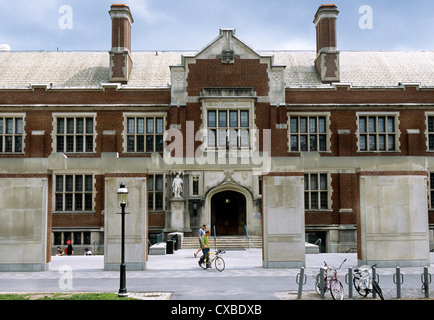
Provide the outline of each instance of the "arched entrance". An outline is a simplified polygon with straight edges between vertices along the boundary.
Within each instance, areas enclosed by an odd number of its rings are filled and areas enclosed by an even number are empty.
[[[241,193],[235,191],[228,190],[215,193],[211,199],[211,227],[215,226],[216,236],[228,235],[240,235],[244,234],[244,227],[246,224],[246,197]]]

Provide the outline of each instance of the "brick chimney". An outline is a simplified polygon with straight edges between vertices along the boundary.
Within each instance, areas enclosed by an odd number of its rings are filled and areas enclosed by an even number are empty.
[[[339,11],[337,10],[337,6],[333,4],[323,4],[318,8],[313,22],[316,27],[316,37],[317,55],[315,61],[315,65],[323,83],[337,82],[340,81],[339,54],[337,50],[337,43],[336,22]]]
[[[114,82],[127,83],[132,66],[131,49],[131,28],[133,20],[129,7],[124,4],[113,4],[109,12],[112,22],[112,46],[109,52],[110,56],[110,68],[109,81]]]

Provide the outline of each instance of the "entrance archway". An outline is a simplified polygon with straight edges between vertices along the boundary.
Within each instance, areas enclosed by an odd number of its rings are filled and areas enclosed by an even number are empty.
[[[215,226],[216,236],[228,235],[244,235],[244,227],[246,224],[246,197],[241,193],[235,191],[227,190],[214,194],[211,199],[211,226]]]

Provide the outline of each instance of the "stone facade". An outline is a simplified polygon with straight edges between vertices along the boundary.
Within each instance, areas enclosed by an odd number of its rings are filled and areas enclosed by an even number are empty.
[[[130,203],[126,220],[127,267],[133,270],[146,269],[147,241],[172,232],[181,232],[186,236],[194,235],[203,223],[219,235],[263,235],[264,267],[296,267],[304,265],[304,242],[321,240],[320,252],[344,252],[356,250],[362,263],[422,265],[427,262],[428,252],[432,246],[434,179],[434,75],[431,68],[434,52],[338,52],[336,42],[337,6],[321,5],[314,18],[317,35],[317,51],[255,51],[236,36],[235,29],[221,29],[216,38],[198,52],[131,52],[132,15],[127,5],[112,5],[110,12],[112,23],[112,43],[109,52],[0,52],[0,197],[1,201],[0,252],[7,259],[0,262],[0,270],[19,269],[43,270],[49,267],[50,255],[70,238],[78,255],[87,247],[99,254],[104,253],[106,270],[116,269],[120,259],[119,248],[120,218],[114,195],[121,181],[130,189]],[[176,197],[172,191],[172,181],[178,173],[183,182],[182,192]]]

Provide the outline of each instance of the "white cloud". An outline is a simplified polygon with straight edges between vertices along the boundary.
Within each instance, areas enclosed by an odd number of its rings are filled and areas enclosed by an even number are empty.
[[[168,21],[173,19],[169,15],[164,12],[160,11],[152,11],[149,7],[149,2],[144,0],[130,0],[128,3],[133,16],[133,19],[139,21],[143,22],[147,24],[155,24],[162,21]]]
[[[10,45],[8,44],[0,44],[0,51],[10,51],[11,49]]]

